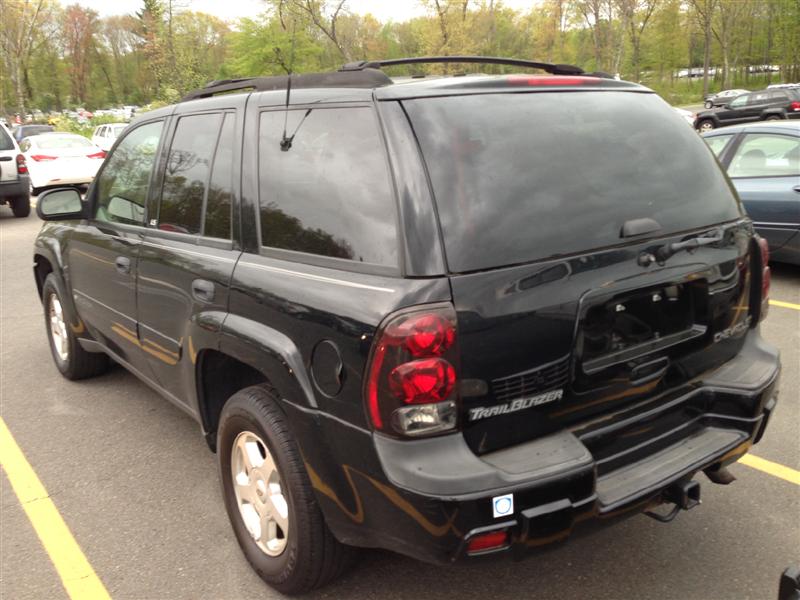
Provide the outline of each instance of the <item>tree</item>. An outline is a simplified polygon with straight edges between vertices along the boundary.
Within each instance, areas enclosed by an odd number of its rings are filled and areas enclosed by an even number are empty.
[[[750,5],[749,0],[717,0],[716,7],[716,18],[711,18],[711,29],[720,46],[723,60],[723,79],[722,83],[723,89],[731,88],[731,67],[730,60],[734,36],[737,34],[737,29],[741,24],[741,19]]]
[[[68,6],[65,12],[62,31],[65,52],[71,84],[71,91],[73,99],[80,103],[85,103],[86,99],[91,67],[91,59],[95,49],[94,41],[97,25],[97,13],[93,10],[84,8],[77,4]]]
[[[703,97],[705,98],[709,92],[709,84],[708,79],[710,63],[712,36],[712,23],[716,7],[719,0],[689,0],[691,6],[696,14],[697,21],[703,32],[704,42],[703,81]]]
[[[632,69],[636,82],[641,78],[641,42],[645,29],[653,14],[659,4],[660,0],[618,0],[620,11],[624,18],[628,27],[632,50]]]

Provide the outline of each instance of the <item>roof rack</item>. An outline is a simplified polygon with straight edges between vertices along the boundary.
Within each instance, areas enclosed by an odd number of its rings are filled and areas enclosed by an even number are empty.
[[[370,61],[360,61],[348,63],[339,69],[339,72],[356,72],[368,69],[378,69],[391,66],[427,63],[461,63],[492,64],[541,69],[548,73],[555,75],[579,75],[584,74],[583,69],[574,65],[558,64],[530,61],[522,59],[479,56],[432,56],[430,57],[415,57]]]
[[[304,88],[374,88],[391,84],[392,80],[384,73],[371,67],[343,72],[339,71],[320,73],[296,74],[291,75],[293,89]],[[188,93],[182,98],[181,102],[214,96],[220,94],[245,91],[263,91],[286,90],[288,82],[288,75],[276,76],[244,78],[212,81],[202,88]]]

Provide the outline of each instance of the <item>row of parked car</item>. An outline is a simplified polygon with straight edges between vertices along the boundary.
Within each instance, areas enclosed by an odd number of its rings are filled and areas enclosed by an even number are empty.
[[[117,138],[127,126],[126,122],[96,126],[91,140],[77,134],[55,131],[52,126],[39,124],[19,125],[10,132],[0,123],[0,196],[0,204],[9,203],[16,217],[26,217],[30,211],[30,195],[36,196],[46,187],[65,185],[87,185],[92,182],[103,160]]]

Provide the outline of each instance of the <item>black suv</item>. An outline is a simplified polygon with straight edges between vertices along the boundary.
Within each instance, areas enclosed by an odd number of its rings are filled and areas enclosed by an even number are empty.
[[[789,119],[800,119],[800,89],[788,88],[770,89],[742,94],[718,109],[707,110],[697,113],[695,121],[695,128],[703,132],[722,126],[755,121]]]
[[[224,501],[239,543],[258,574],[279,590],[292,594],[323,585],[347,566],[354,546],[385,548],[441,565],[506,550],[515,555],[632,513],[689,509],[699,500],[698,471],[718,483],[731,481],[726,468],[761,438],[776,401],[779,357],[759,334],[769,287],[766,250],[710,150],[655,93],[638,85],[583,74],[576,66],[506,61],[547,71],[546,75],[484,75],[393,81],[381,68],[410,60],[349,64],[339,72],[292,76],[289,94],[286,76],[217,82],[174,105],[142,115],[116,142],[83,202],[74,190],[46,191],[36,207],[46,222],[35,244],[35,272],[55,364],[68,379],[100,374],[113,358],[197,420],[210,447],[218,453]]]

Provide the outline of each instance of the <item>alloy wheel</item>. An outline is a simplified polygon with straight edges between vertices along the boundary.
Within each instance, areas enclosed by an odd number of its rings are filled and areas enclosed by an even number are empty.
[[[234,440],[231,456],[231,469],[232,481],[237,504],[243,522],[250,535],[260,549],[269,556],[278,556],[286,549],[290,525],[287,499],[284,493],[280,476],[274,459],[262,439],[257,435],[249,431],[241,431]]]
[[[65,362],[69,357],[68,334],[62,306],[57,295],[54,293],[50,295],[49,306],[49,314],[50,330],[53,346],[60,359]]]

